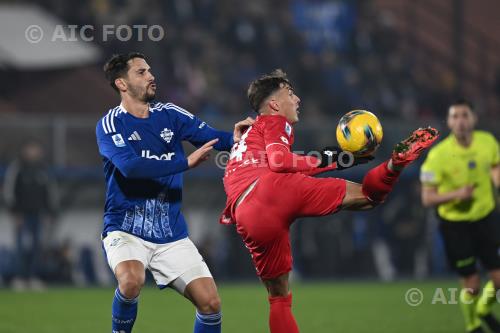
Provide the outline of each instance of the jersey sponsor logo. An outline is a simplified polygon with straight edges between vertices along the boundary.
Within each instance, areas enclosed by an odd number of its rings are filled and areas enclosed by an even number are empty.
[[[288,139],[283,136],[280,137],[280,138],[282,142],[286,143],[284,144],[289,144],[289,143]]]
[[[126,144],[121,134],[116,134],[112,136],[112,139],[115,145],[115,146],[120,147],[125,147],[126,145]]]
[[[285,124],[285,131],[290,138],[292,130],[292,129],[291,125],[287,122]]]
[[[150,150],[142,150],[141,153],[141,157],[150,159],[161,160],[166,160],[170,161],[175,155],[175,153],[173,152],[171,152],[159,155],[160,156],[152,154]]]
[[[161,131],[160,136],[168,143],[170,143],[173,137],[174,133],[170,129],[166,128],[165,128]]]

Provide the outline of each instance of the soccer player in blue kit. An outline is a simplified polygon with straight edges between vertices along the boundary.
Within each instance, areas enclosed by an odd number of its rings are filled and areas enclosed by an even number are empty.
[[[111,110],[97,123],[96,132],[98,147],[103,160],[106,185],[106,197],[102,238],[107,260],[118,282],[112,305],[112,333],[131,333],[137,314],[138,297],[145,280],[145,269],[149,269],[159,288],[171,287],[192,302],[196,308],[194,333],[221,333],[221,320],[220,301],[215,283],[209,270],[194,244],[190,241],[185,220],[180,211],[182,194],[182,173],[206,160],[210,151],[214,148],[218,150],[229,150],[234,143],[239,141],[243,130],[254,122],[248,118],[236,124],[233,133],[215,130],[187,111],[171,103],[152,103],[156,90],[155,79],[143,55],[139,53],[114,55],[104,66],[105,74],[111,85],[121,96],[121,104]],[[186,158],[181,142],[188,141],[198,148]]]

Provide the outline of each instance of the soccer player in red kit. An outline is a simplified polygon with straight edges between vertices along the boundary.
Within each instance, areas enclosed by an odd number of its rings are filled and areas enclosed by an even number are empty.
[[[250,83],[247,96],[253,109],[259,114],[255,122],[246,131],[239,142],[233,146],[225,172],[224,185],[227,196],[227,204],[219,222],[226,224],[236,223],[237,230],[250,252],[258,275],[268,290],[270,306],[269,324],[271,333],[295,333],[300,332],[291,311],[292,296],[289,290],[288,275],[292,268],[292,259],[289,232],[290,225],[299,217],[329,215],[342,209],[353,210],[370,209],[383,202],[397,180],[402,169],[416,158],[437,139],[437,131],[430,128],[417,130],[407,139],[397,145],[391,159],[370,170],[359,184],[336,178],[313,178],[312,175],[341,168],[345,164],[335,160],[331,150],[324,149],[321,158],[294,154],[290,150],[294,140],[293,125],[298,121],[299,97],[295,95],[291,85],[283,71],[277,70]],[[361,161],[354,160],[353,166]]]

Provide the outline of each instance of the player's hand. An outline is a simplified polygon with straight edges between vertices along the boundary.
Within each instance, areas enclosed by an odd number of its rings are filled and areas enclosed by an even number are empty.
[[[474,186],[470,185],[469,185],[462,187],[456,191],[456,199],[463,201],[470,200],[472,197],[474,190]]]
[[[239,142],[244,131],[254,123],[256,121],[252,118],[248,116],[245,120],[239,121],[239,122],[235,124],[234,129],[233,135],[233,139],[235,143]]]
[[[187,159],[189,168],[193,168],[200,164],[208,159],[210,155],[209,154],[213,147],[218,141],[218,139],[214,139],[210,141],[209,141],[189,155]]]
[[[346,169],[360,164],[364,164],[374,159],[374,156],[370,156],[356,157],[351,152],[343,151],[340,147],[334,146],[329,146],[331,147],[326,147],[321,150],[321,162],[319,166],[321,168],[336,163],[336,169],[341,170]]]

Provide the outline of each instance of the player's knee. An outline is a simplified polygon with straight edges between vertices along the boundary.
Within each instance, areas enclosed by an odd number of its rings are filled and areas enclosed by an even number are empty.
[[[219,296],[217,294],[206,299],[206,301],[199,305],[199,309],[198,307],[199,312],[207,314],[216,313],[220,312],[221,308],[221,301]]]
[[[269,291],[269,295],[272,297],[284,297],[288,296],[289,292],[288,290],[280,289],[270,289]]]
[[[142,276],[132,273],[125,273],[120,277],[119,282],[119,287],[120,291],[125,297],[130,298],[134,298],[138,296],[144,284],[144,279]]]
[[[288,281],[287,279],[288,275],[284,275],[275,279],[265,280],[264,279],[264,284],[265,284],[269,294],[272,297],[284,297],[288,296],[289,292]]]
[[[376,202],[369,199],[364,193],[362,185],[355,183],[350,182],[346,182],[346,193],[344,198],[342,204],[341,208],[347,210],[367,210],[372,209],[379,205],[381,202]]]

